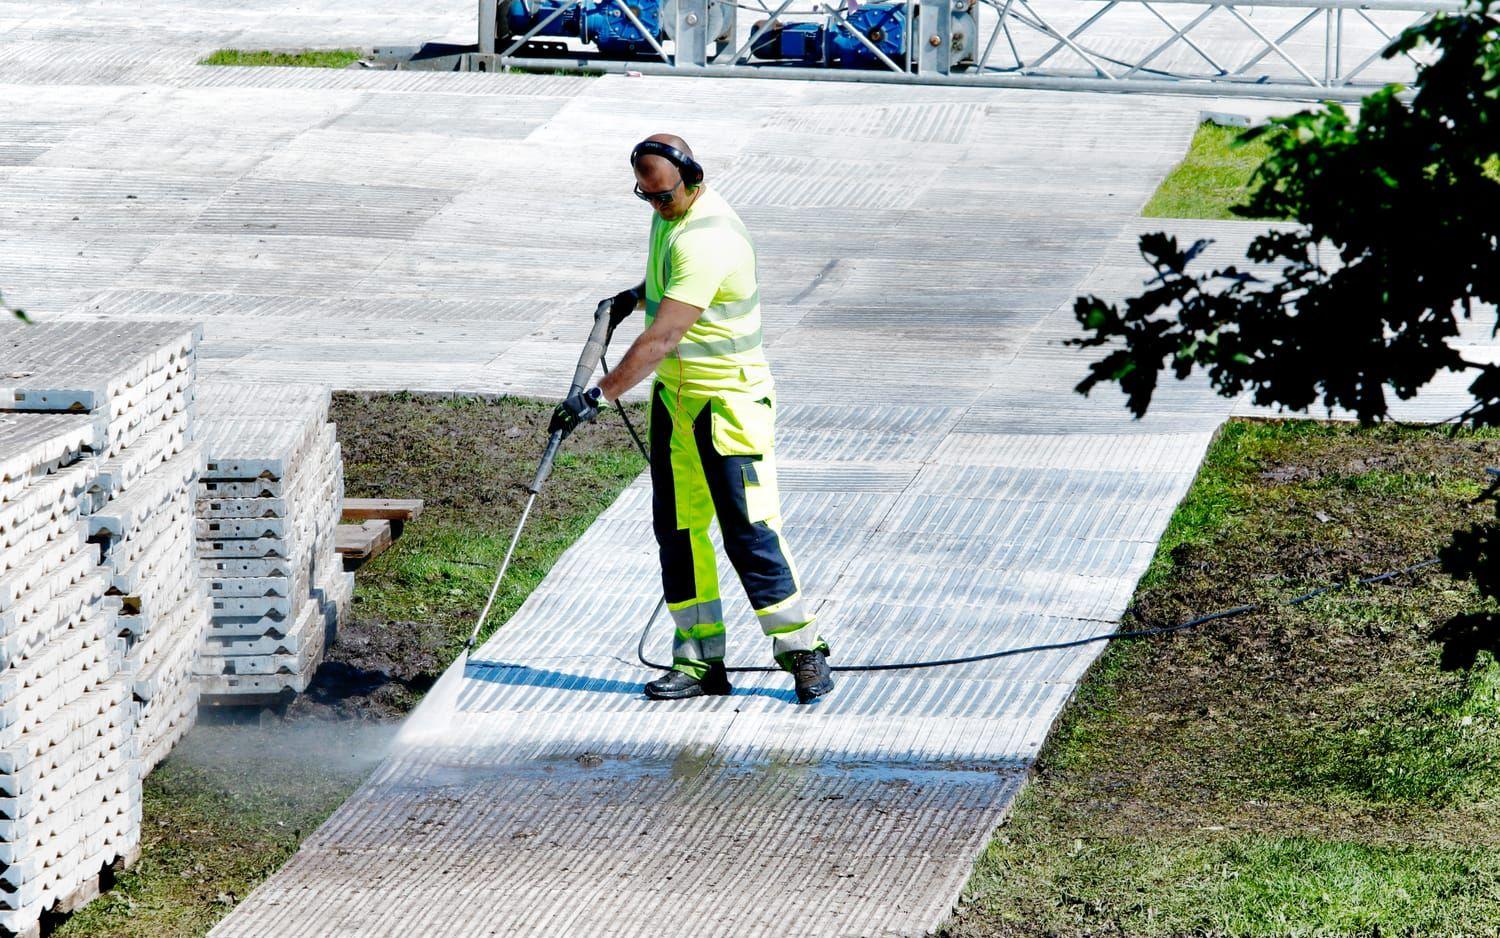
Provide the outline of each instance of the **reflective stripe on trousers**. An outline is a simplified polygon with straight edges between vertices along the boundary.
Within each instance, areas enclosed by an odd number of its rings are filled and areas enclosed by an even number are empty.
[[[773,639],[773,653],[783,665],[789,652],[822,647],[800,590],[795,568],[780,532],[780,511],[775,489],[773,453],[723,453],[722,449],[746,448],[742,442],[725,438],[715,445],[711,403],[708,399],[677,398],[658,382],[653,387],[650,421],[651,472],[653,485],[653,521],[660,552],[664,595],[674,620],[674,668],[700,678],[710,662],[722,660],[725,652],[724,626],[715,555],[709,536],[710,523],[717,517],[726,551],[765,633]]]

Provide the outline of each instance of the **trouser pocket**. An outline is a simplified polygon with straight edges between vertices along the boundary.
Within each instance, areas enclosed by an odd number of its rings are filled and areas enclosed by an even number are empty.
[[[727,456],[770,455],[774,444],[774,407],[771,397],[754,398],[749,395],[726,393],[710,400],[711,441],[718,454]]]
[[[757,459],[745,461],[741,470],[747,520],[752,523],[770,520],[780,516],[779,496],[773,455],[764,455]]]

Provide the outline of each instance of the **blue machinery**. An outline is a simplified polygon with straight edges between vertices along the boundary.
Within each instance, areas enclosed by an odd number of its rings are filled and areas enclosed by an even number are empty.
[[[833,12],[825,22],[782,24],[773,20],[766,29],[764,20],[755,25],[763,30],[749,51],[752,59],[834,68],[859,69],[881,69],[892,63],[913,58],[908,42],[913,33],[910,24],[920,11],[905,3],[876,3],[853,8],[841,16]],[[973,20],[967,3],[952,12],[954,28],[950,43],[951,65],[972,64],[974,52]]]
[[[775,17],[756,21],[747,53],[750,60],[791,66],[854,69],[882,69],[913,58],[907,44],[912,33],[909,24],[920,9],[914,2],[848,4],[841,10],[830,10],[817,22],[783,22]],[[601,55],[619,59],[650,58],[668,41],[674,40],[677,0],[510,0],[497,17],[497,43],[525,35],[531,52],[557,54],[568,48],[536,37],[567,37],[595,46]],[[973,19],[968,12],[973,0],[964,0],[951,14],[957,28],[952,37],[953,65],[972,59],[974,51]],[[727,43],[733,30],[735,5],[724,2],[706,3],[707,33],[715,43]]]
[[[1390,81],[1410,82],[1421,48],[1385,58],[1382,54],[1405,27],[1462,6],[1461,0],[884,0],[866,3],[861,0],[480,0],[477,50],[452,54],[408,67],[484,71],[512,68],[823,80],[1288,98],[1352,100]]]
[[[519,36],[532,31],[538,37],[572,37],[583,43],[595,45],[602,55],[620,58],[649,56],[660,43],[672,39],[673,0],[631,0],[627,3],[616,3],[611,0],[586,0],[573,4],[560,0],[512,0],[505,8],[503,27],[499,32],[502,37]],[[557,47],[538,42],[538,52]]]

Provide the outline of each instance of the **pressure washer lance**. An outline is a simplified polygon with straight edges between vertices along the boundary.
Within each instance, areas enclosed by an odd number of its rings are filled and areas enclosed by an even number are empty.
[[[465,666],[494,602],[536,498],[551,473],[556,456],[566,435],[565,431],[557,430],[551,434],[534,476],[528,488],[529,494],[518,524],[477,621],[465,644],[461,659]],[[571,397],[585,389],[606,349],[611,329],[611,300],[604,300],[596,310],[593,328],[581,353],[567,397]]]

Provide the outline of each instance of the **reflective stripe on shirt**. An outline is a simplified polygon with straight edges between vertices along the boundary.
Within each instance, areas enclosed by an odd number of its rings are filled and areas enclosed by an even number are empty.
[[[674,351],[668,354],[665,358],[705,358],[742,353],[759,348],[762,344],[762,330],[756,329],[754,333],[723,340],[703,341],[686,337],[682,340]]]
[[[760,302],[758,289],[748,298],[713,305],[705,308],[698,319],[711,322],[736,319],[756,311]],[[654,318],[660,306],[660,300],[646,300],[646,316]]]

